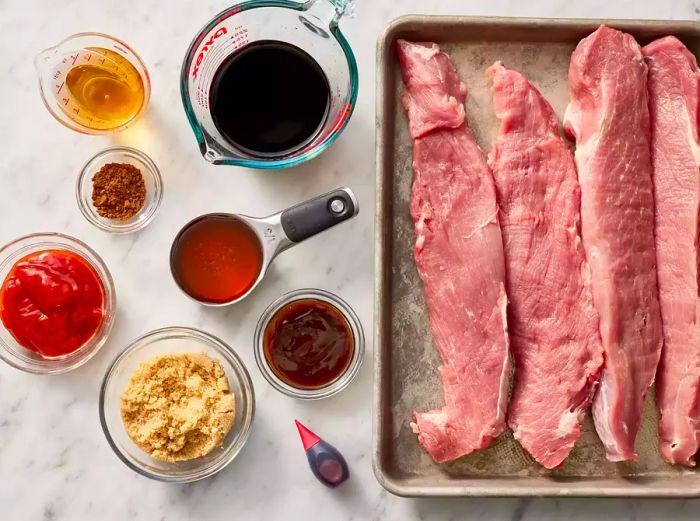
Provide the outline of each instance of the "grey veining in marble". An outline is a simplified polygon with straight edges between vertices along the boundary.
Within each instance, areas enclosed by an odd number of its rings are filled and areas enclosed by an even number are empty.
[[[384,492],[374,479],[371,467],[371,349],[373,271],[374,103],[374,54],[377,35],[392,18],[409,13],[574,17],[700,18],[699,0],[534,0],[529,2],[509,0],[357,0],[356,17],[340,24],[357,55],[360,73],[360,94],[355,112],[342,138],[318,160],[288,171],[273,173],[212,166],[201,160],[181,106],[178,84],[182,57],[196,31],[231,0],[0,0],[0,244],[35,231],[59,231],[74,235],[92,245],[110,266],[118,292],[118,318],[110,340],[93,360],[73,373],[53,378],[30,376],[0,364],[0,517],[3,521],[156,520],[310,520],[500,520],[527,521],[570,520],[687,521],[700,519],[699,501],[401,499]],[[215,478],[182,487],[154,482],[133,473],[116,458],[103,437],[97,415],[98,390],[105,367],[121,348],[139,334],[166,325],[197,326],[224,338],[238,350],[250,370],[257,393],[258,409],[252,438],[237,460]],[[360,198],[360,217],[281,256],[261,286],[243,305],[207,310],[183,297],[170,279],[166,254],[178,227],[199,213],[221,210],[263,215],[339,185],[350,185]],[[304,286],[321,287],[338,293],[358,311],[368,338],[367,358],[357,381],[346,392],[325,401],[307,404],[284,397],[267,385],[256,369],[251,345],[255,322],[267,304],[284,292]],[[134,47],[148,65],[154,86],[148,114],[133,128],[112,138],[83,136],[63,128],[53,120],[41,104],[32,63],[33,55],[73,32],[98,31],[117,35]],[[164,175],[165,199],[156,220],[140,234],[115,238],[92,227],[80,215],[73,194],[76,175],[85,160],[100,149],[115,143],[134,146],[150,154]],[[297,417],[345,452],[353,478],[337,491],[324,488],[311,476],[292,422]]]

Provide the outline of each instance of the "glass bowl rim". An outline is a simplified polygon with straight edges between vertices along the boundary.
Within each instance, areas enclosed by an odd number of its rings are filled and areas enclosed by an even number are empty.
[[[365,344],[364,333],[361,322],[353,308],[343,299],[337,295],[326,290],[315,288],[302,288],[285,293],[271,303],[261,314],[256,326],[254,340],[254,352],[257,365],[262,375],[270,385],[278,391],[288,396],[303,400],[316,400],[326,398],[337,394],[348,387],[358,374],[364,360]],[[355,342],[353,357],[344,372],[334,380],[325,386],[313,389],[303,389],[297,388],[281,380],[269,366],[264,355],[264,331],[269,322],[278,310],[285,305],[296,301],[305,299],[314,300],[321,300],[331,304],[344,316],[350,326]]]
[[[115,455],[129,468],[139,474],[157,481],[176,483],[189,483],[210,477],[223,469],[236,458],[250,437],[256,408],[255,392],[249,372],[239,355],[226,343],[216,336],[197,328],[184,326],[167,326],[144,333],[130,342],[122,351],[117,354],[106,370],[101,383],[98,401],[100,423],[104,436]],[[173,476],[151,472],[132,462],[123,453],[114,440],[108,427],[105,412],[106,389],[114,373],[119,364],[140,348],[150,344],[149,339],[157,341],[163,340],[158,338],[151,338],[170,333],[179,333],[191,338],[205,341],[214,347],[239,374],[239,382],[244,391],[247,406],[241,431],[242,435],[237,442],[229,447],[230,453],[225,455],[207,467],[189,473],[185,475]]]
[[[37,232],[19,237],[5,244],[0,247],[0,270],[10,262],[16,262],[34,246],[46,240],[55,240],[57,246],[64,246],[70,251],[78,253],[96,272],[103,286],[105,293],[105,322],[99,335],[91,337],[84,345],[61,358],[47,359],[39,363],[28,358],[17,356],[9,349],[4,340],[0,339],[0,358],[10,366],[28,373],[40,375],[57,375],[66,373],[80,367],[90,360],[101,348],[106,343],[114,324],[117,306],[116,301],[116,291],[112,276],[106,264],[99,254],[83,241],[69,235],[58,232]],[[21,248],[6,257],[7,251],[25,242],[27,243]],[[73,361],[65,365],[59,365],[72,357],[76,357]],[[57,367],[51,367],[51,363],[56,363]]]
[[[101,150],[89,158],[81,169],[76,182],[76,189],[75,193],[78,206],[82,214],[89,223],[104,231],[119,235],[131,233],[142,229],[150,223],[155,217],[163,199],[163,181],[159,169],[152,159],[145,153],[135,148],[127,146],[112,146]],[[94,172],[94,164],[110,154],[130,154],[136,156],[147,168],[154,181],[155,186],[151,208],[144,219],[127,226],[115,226],[97,215],[91,208],[87,208],[83,201],[83,192],[82,188],[84,180],[89,174]],[[143,212],[146,205],[137,213]]]

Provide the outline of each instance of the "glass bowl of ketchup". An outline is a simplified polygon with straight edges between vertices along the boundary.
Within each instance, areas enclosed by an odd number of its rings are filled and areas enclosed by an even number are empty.
[[[358,373],[364,357],[364,337],[360,320],[350,306],[338,296],[320,289],[300,289],[286,294],[275,301],[264,311],[258,322],[255,334],[255,355],[257,364],[264,377],[275,389],[291,397],[309,400],[325,398],[334,395],[347,387]]]
[[[112,328],[116,309],[115,291],[111,275],[103,261],[89,246],[75,238],[58,233],[38,233],[19,238],[0,248],[0,358],[17,369],[36,374],[60,374],[79,367],[91,359],[105,342]]]

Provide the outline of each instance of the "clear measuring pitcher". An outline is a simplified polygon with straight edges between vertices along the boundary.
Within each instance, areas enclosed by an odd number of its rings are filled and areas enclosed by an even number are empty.
[[[215,164],[237,165],[265,169],[277,169],[296,165],[317,156],[335,141],[346,125],[355,105],[358,89],[357,65],[350,46],[338,27],[339,19],[353,10],[353,0],[310,0],[303,2],[280,0],[253,0],[238,4],[218,14],[198,33],[187,51],[181,73],[181,93],[185,111],[204,158]],[[222,135],[215,124],[210,111],[210,93],[215,73],[228,57],[249,44],[266,39],[291,44],[305,51],[316,61],[327,77],[330,93],[328,113],[316,135],[300,149],[283,156],[267,157],[254,156],[233,144]]]
[[[150,95],[150,79],[144,64],[138,55],[123,41],[103,33],[79,33],[68,37],[58,44],[43,51],[36,56],[34,63],[38,75],[41,95],[47,109],[60,123],[76,131],[89,134],[107,134],[123,130],[135,122],[145,111]]]

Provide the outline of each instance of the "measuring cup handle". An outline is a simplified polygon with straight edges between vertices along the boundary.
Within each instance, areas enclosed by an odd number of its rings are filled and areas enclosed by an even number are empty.
[[[281,225],[286,235],[293,243],[297,243],[351,218],[359,213],[359,205],[354,194],[348,187],[343,187],[301,203],[285,210],[281,214]]]

